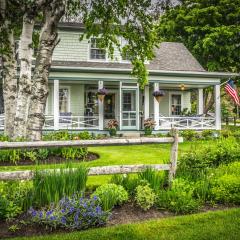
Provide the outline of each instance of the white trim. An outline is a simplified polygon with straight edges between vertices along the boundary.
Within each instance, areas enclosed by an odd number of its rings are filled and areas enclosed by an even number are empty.
[[[159,130],[159,102],[155,99],[157,98],[153,97],[154,99],[153,98],[154,110],[154,121],[156,122],[155,129],[155,130]],[[157,91],[159,90],[159,83],[154,83],[154,89],[152,90]]]
[[[59,114],[60,116],[59,111],[59,80],[55,79],[54,82],[54,89],[53,87],[54,95],[53,97],[54,101],[53,109],[54,115],[54,130],[59,130]]]
[[[198,90],[198,102],[197,100],[198,105],[197,106],[198,110],[198,114],[201,115],[203,114],[204,110],[203,94],[203,89],[201,88],[199,89]]]
[[[214,85],[214,90],[215,106],[215,122],[216,128],[217,130],[221,130],[221,109],[220,94],[220,85],[216,85],[215,87]]]
[[[150,114],[149,113],[149,106],[150,108],[149,101],[150,103],[149,99],[150,101],[149,97],[150,99],[149,85],[146,85],[144,89],[144,120],[149,118]]]
[[[98,98],[99,117],[99,130],[103,130],[104,128],[104,100],[102,101],[101,102]],[[103,88],[104,84],[103,86],[103,81],[98,81],[98,89],[99,89]]]
[[[172,115],[171,104],[172,106],[172,95],[180,95],[181,97],[181,112],[183,109],[183,92],[177,91],[169,91],[169,116],[176,117],[180,116],[178,115]]]

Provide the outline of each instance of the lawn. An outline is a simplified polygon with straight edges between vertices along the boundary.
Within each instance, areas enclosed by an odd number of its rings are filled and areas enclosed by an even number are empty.
[[[59,235],[54,235],[30,237],[16,238],[19,240],[53,240],[57,239],[66,240],[74,240],[81,239],[92,240],[99,239],[110,240],[114,239],[121,240],[125,239],[138,240],[147,240],[145,239],[154,240],[194,240],[238,240],[240,235],[240,228],[239,224],[240,214],[240,208],[227,210],[203,213],[198,214],[174,217],[148,221],[140,223],[121,225],[112,227],[95,229],[79,232],[68,233]]]
[[[148,144],[150,145],[115,146],[93,147],[89,148],[89,151],[99,154],[99,159],[89,162],[84,163],[85,164],[90,167],[95,166],[118,165],[131,164],[149,164],[168,163],[170,156],[170,144]],[[185,142],[179,144],[179,155],[186,151],[194,148],[198,148],[204,145],[211,144],[211,141],[200,141],[196,142]],[[112,176],[91,176],[88,180],[88,185],[100,185],[107,182]],[[35,165],[26,165],[24,166],[0,166],[0,171],[5,171],[24,170],[35,169]],[[39,165],[38,168],[52,168],[57,166],[52,164],[53,165]],[[76,166],[82,163],[73,163],[73,166]],[[58,166],[62,166],[59,163]]]

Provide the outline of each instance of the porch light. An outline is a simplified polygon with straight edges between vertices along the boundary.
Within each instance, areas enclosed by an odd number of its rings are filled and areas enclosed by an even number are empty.
[[[186,90],[185,89],[185,85],[184,84],[180,84],[179,86],[182,91]]]

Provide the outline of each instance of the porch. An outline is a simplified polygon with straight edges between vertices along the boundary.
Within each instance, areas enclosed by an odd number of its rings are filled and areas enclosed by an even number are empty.
[[[220,84],[212,85],[215,93],[215,113],[211,116],[203,116],[203,89],[210,85],[184,83],[184,89],[182,88],[183,83],[151,82],[141,92],[137,83],[132,81],[88,81],[84,80],[72,81],[64,81],[55,79],[49,81],[49,95],[47,103],[44,130],[53,130],[102,131],[107,130],[107,122],[111,119],[116,119],[119,123],[119,131],[139,131],[144,129],[143,123],[144,119],[151,118],[156,121],[155,131],[167,131],[172,128],[176,128],[181,130],[188,129],[200,130],[209,129],[220,129],[221,125],[220,112]],[[183,115],[187,112],[191,112],[191,95],[193,92],[197,97],[197,111],[188,115]],[[107,89],[108,93],[105,97],[104,101],[100,101],[96,95],[98,89],[104,87]],[[159,103],[153,96],[152,93],[160,89],[164,91],[165,95]],[[4,114],[0,114],[0,129],[4,130]]]

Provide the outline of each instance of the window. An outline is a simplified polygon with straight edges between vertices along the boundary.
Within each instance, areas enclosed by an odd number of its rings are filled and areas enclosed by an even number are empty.
[[[171,95],[171,115],[180,115],[181,113],[181,95],[180,95],[175,94]]]
[[[65,113],[69,112],[69,89],[67,88],[60,88],[59,91],[59,109],[60,113]]]
[[[100,39],[98,38],[93,38],[91,39],[90,54],[90,59],[101,59],[105,60],[106,58],[106,50],[99,47],[99,43]]]
[[[130,61],[131,59],[131,55],[130,57],[128,50],[127,52],[127,48],[126,50],[122,55],[122,61]],[[128,43],[128,41],[126,39],[122,38],[122,43],[121,44],[123,49]]]

